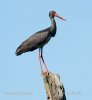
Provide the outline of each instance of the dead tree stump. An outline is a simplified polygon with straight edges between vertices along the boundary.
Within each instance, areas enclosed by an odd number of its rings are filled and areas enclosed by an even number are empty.
[[[49,71],[48,75],[43,76],[44,84],[46,90],[47,100],[66,100],[65,92],[63,84],[60,82],[60,76],[57,74],[53,74],[50,72]]]

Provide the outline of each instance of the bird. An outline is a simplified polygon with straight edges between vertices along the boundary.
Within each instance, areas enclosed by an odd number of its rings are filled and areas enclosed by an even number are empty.
[[[66,21],[67,20],[57,14],[56,12],[52,10],[52,11],[49,12],[49,17],[51,21],[51,26],[43,30],[37,32],[32,35],[26,40],[17,48],[15,53],[17,57],[18,56],[22,54],[30,51],[35,51],[33,50],[39,49],[38,57],[40,64],[40,70],[42,74],[43,72],[42,65],[41,61],[42,61],[46,70],[45,73],[47,74],[48,73],[48,69],[44,60],[43,55],[43,47],[49,42],[52,37],[55,37],[57,29],[55,18],[56,17],[57,17],[62,20]]]

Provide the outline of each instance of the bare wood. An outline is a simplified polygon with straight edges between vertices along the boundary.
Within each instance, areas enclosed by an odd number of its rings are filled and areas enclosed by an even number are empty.
[[[66,100],[65,92],[63,84],[60,82],[60,76],[57,74],[53,74],[50,72],[49,71],[48,75],[45,75],[43,74],[44,85],[46,90],[47,100]]]

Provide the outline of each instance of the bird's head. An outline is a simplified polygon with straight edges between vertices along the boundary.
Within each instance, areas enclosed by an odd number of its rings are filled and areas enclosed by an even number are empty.
[[[49,13],[49,17],[52,19],[55,17],[57,17],[61,19],[62,20],[66,21],[66,19],[65,19],[60,16],[54,11],[50,11]]]

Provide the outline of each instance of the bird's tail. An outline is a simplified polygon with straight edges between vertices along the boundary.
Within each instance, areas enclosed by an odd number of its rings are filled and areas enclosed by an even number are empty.
[[[19,46],[16,51],[15,53],[17,57],[18,56],[22,54],[21,47],[22,46]]]

